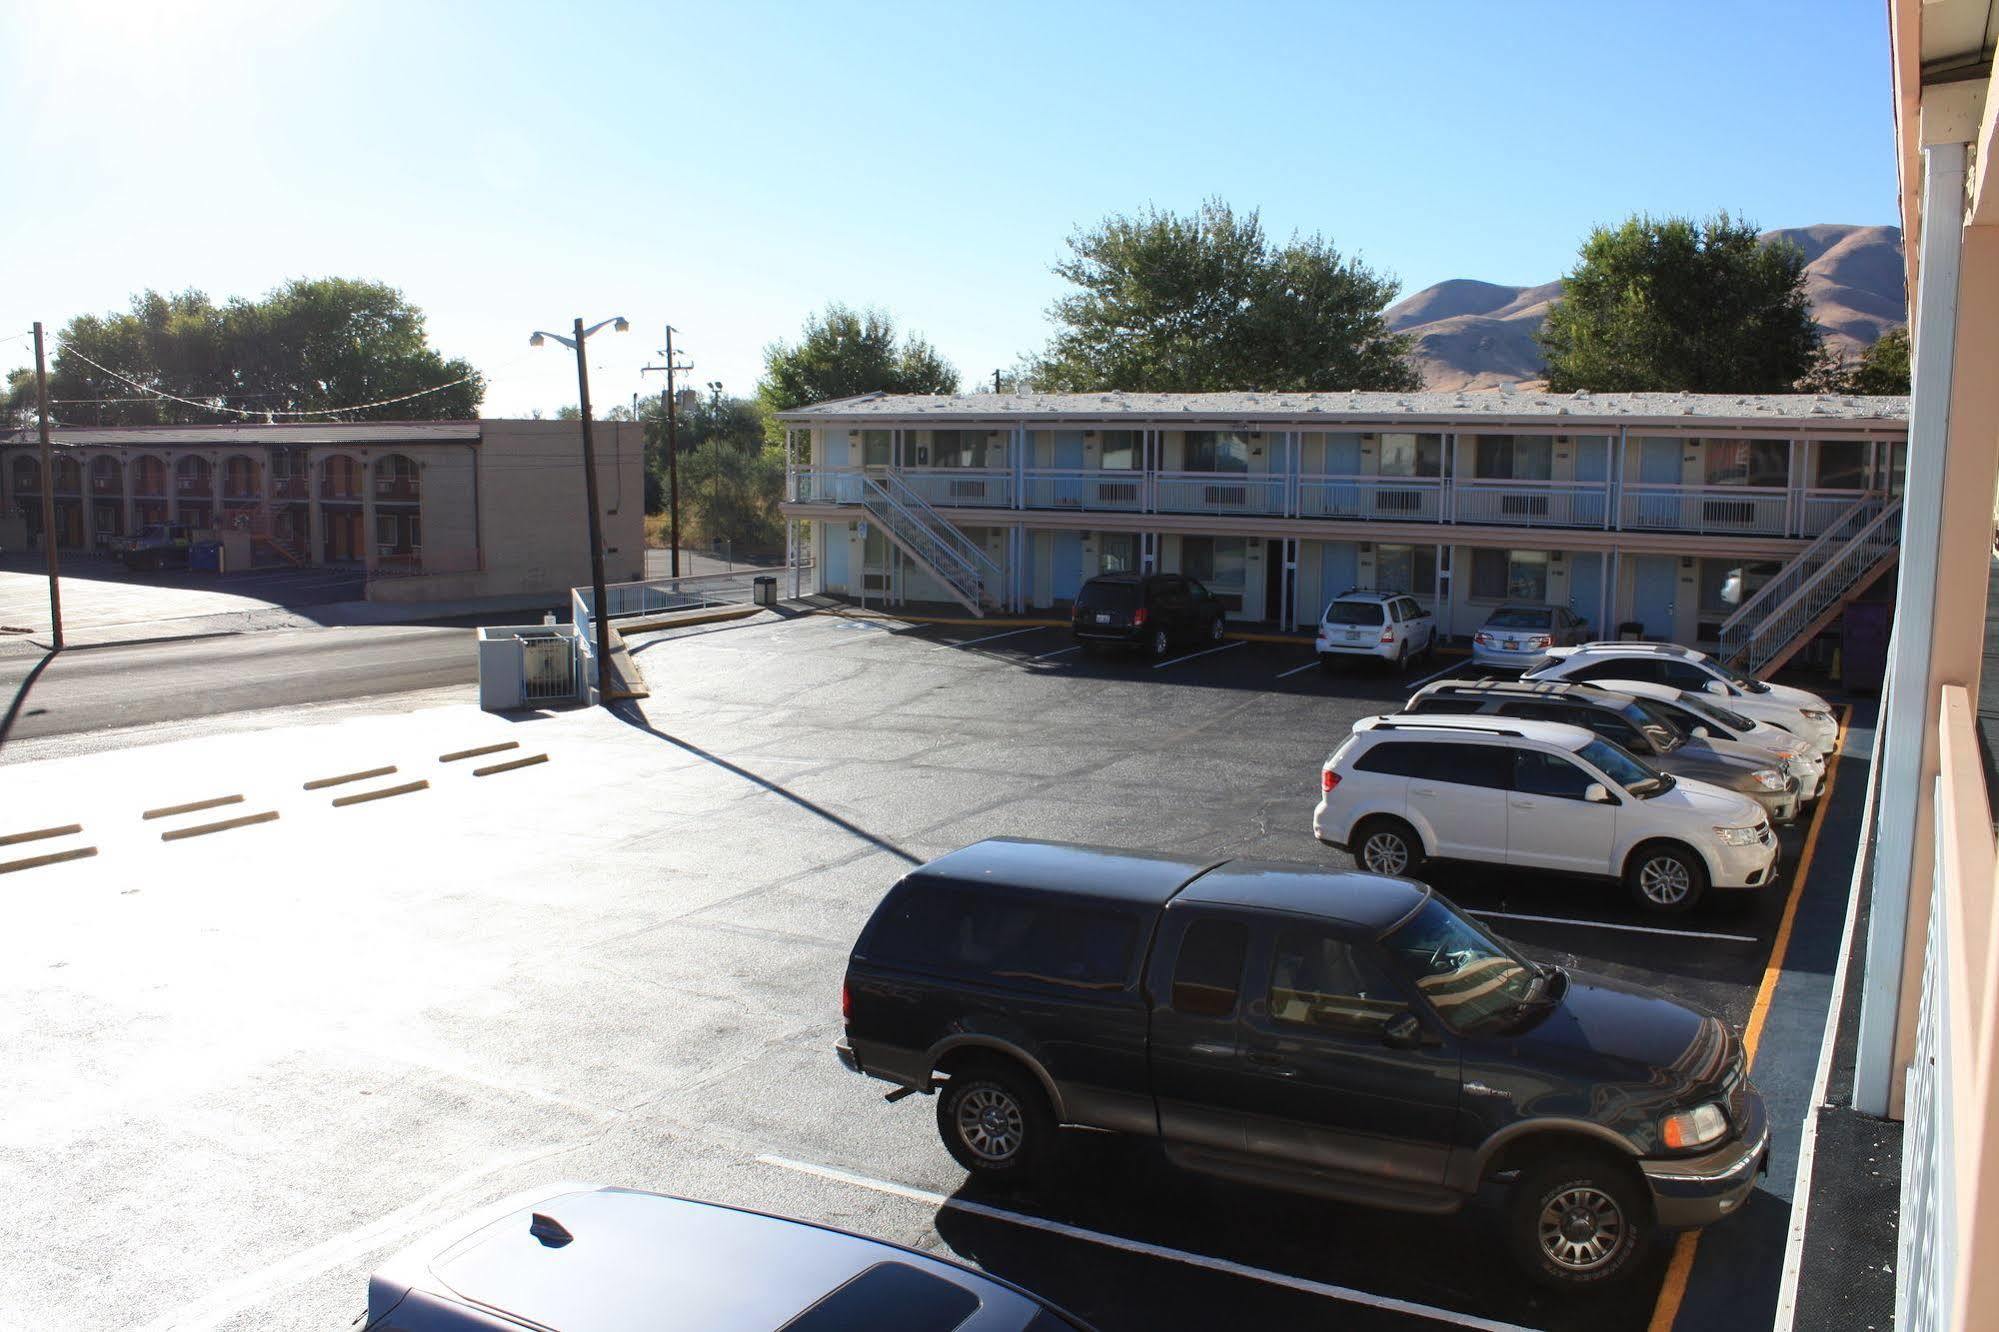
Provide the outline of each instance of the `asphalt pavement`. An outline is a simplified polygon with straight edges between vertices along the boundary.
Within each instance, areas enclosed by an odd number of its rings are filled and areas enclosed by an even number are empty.
[[[0,1178],[17,1232],[35,1237],[0,1268],[0,1325],[75,1328],[344,1328],[363,1303],[366,1272],[407,1240],[487,1201],[562,1177],[635,1185],[806,1217],[968,1259],[1069,1305],[1108,1331],[1251,1326],[1645,1328],[1669,1257],[1661,1245],[1634,1282],[1601,1296],[1549,1296],[1512,1271],[1484,1204],[1447,1219],[1404,1216],[1240,1187],[1171,1170],[1147,1144],[1077,1134],[1055,1186],[1016,1196],[970,1186],[937,1141],[928,1097],[893,1103],[832,1060],[844,956],[875,903],[906,867],[984,836],[1019,835],[1344,865],[1308,831],[1320,762],[1357,717],[1391,707],[1417,679],[1364,665],[1322,675],[1301,646],[1235,642],[1154,662],[1081,654],[1056,630],[768,616],[635,640],[653,696],[618,709],[490,717],[468,706],[414,710],[396,701],[316,727],[310,710],[271,709],[271,728],[0,768],[1,831],[79,822],[97,857],[9,874],[10,929],[0,932]],[[1637,915],[1618,887],[1449,870],[1438,885],[1539,957],[1649,984],[1745,1024],[1780,932],[1788,890],[1706,905],[1666,924]],[[163,843],[145,808],[230,795],[274,821]],[[339,809],[308,781],[388,766],[408,793]],[[509,741],[548,762],[480,779],[440,754]],[[1703,1253],[1751,1253],[1769,1229],[1732,1223],[1707,1233]],[[1838,870],[1842,821],[1820,826],[1818,875]],[[1774,1169],[1757,1205],[1781,1222],[1788,1179]],[[1786,886],[1805,837],[1786,831]]]

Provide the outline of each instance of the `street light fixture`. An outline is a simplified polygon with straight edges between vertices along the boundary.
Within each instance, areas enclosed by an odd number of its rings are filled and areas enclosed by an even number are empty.
[[[530,336],[530,347],[541,347],[550,338],[575,351],[577,363],[593,598],[592,605],[597,665],[597,689],[600,703],[608,701],[610,691],[608,617],[597,473],[595,462],[585,345],[587,338],[609,325],[616,333],[628,331],[628,321],[621,316],[585,328],[581,317],[575,318],[571,337],[537,330]]]

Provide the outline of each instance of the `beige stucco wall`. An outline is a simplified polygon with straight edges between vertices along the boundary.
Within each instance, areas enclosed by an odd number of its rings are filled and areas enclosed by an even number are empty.
[[[490,420],[482,423],[477,481],[478,528],[485,559],[480,595],[505,596],[565,590],[591,581],[580,429],[575,421]],[[631,581],[645,577],[643,426],[629,422],[598,422],[593,425],[607,582]],[[426,519],[430,487],[426,483]]]

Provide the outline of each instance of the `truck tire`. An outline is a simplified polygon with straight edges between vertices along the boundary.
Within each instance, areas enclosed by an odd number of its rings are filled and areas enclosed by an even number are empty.
[[[1057,1127],[1040,1084],[1024,1069],[1006,1060],[987,1059],[966,1064],[953,1074],[937,1101],[939,1135],[953,1158],[972,1175],[995,1182],[1019,1182],[1033,1177],[1052,1156]]]
[[[1558,1156],[1522,1170],[1507,1206],[1505,1223],[1509,1245],[1526,1271],[1543,1284],[1567,1290],[1598,1288],[1627,1276],[1652,1231],[1649,1201],[1628,1167],[1604,1154],[1586,1152]]]

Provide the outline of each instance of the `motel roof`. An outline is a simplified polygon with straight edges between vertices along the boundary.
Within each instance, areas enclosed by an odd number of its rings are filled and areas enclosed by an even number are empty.
[[[1591,426],[1665,425],[1684,429],[1689,422],[1737,427],[1763,422],[1843,428],[1907,429],[1907,397],[1795,394],[1767,395],[1667,393],[1560,394],[1501,390],[1445,392],[1298,392],[1132,393],[1128,392],[925,395],[872,394],[824,402],[778,415],[792,424],[918,425],[956,421],[1034,423],[1127,421],[1154,424],[1193,420],[1324,429],[1372,424],[1558,420],[1566,431]]]

